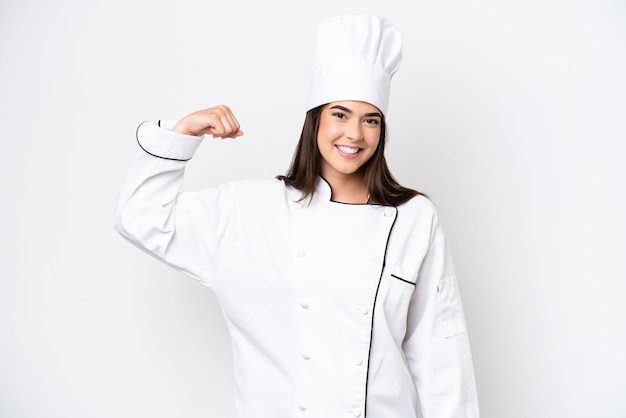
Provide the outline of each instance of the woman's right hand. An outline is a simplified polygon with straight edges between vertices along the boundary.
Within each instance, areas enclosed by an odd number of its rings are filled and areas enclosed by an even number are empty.
[[[182,134],[195,136],[204,135],[211,135],[215,138],[235,138],[243,135],[239,123],[232,112],[230,108],[224,105],[218,106],[194,112],[184,117],[178,121],[173,130],[174,131]]]

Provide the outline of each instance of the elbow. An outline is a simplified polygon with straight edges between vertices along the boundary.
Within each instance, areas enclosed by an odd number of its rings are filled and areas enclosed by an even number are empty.
[[[155,218],[147,216],[142,216],[132,213],[128,213],[123,210],[118,209],[114,217],[113,227],[121,236],[134,245],[144,250],[157,256],[164,256],[171,240],[173,234],[168,233],[167,229],[158,222]]]
[[[124,235],[124,228],[123,223],[120,217],[116,215],[114,218],[113,223],[113,227],[115,231],[122,235]]]
[[[116,213],[114,217],[113,224],[113,229],[121,235],[126,238],[129,236],[128,231],[126,227],[125,226],[123,219],[120,215],[119,213]]]
[[[129,216],[124,216],[123,211],[118,207],[116,210],[113,221],[113,226],[114,230],[118,232],[121,236],[131,241],[135,241],[133,239],[134,234],[132,232],[133,228],[132,227],[133,222],[127,217]]]
[[[119,211],[114,217],[113,226],[114,230],[123,238],[135,246],[143,250],[147,250],[146,242],[140,238],[145,234],[141,234],[141,226],[137,224],[136,220],[131,219],[127,216],[120,215]]]

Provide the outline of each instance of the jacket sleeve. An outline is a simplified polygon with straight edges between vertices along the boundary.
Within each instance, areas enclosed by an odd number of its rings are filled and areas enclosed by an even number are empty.
[[[141,149],[133,161],[118,200],[114,222],[115,229],[131,243],[176,269],[210,286],[214,278],[222,242],[228,235],[232,219],[234,192],[231,186],[226,186],[194,192],[181,192],[186,164],[192,157],[202,141],[202,137],[182,135],[163,128],[153,122],[145,122],[137,128],[137,140]]]
[[[428,250],[420,268],[410,307],[406,334],[403,347],[418,393],[421,407],[424,418],[479,418],[478,404],[472,360],[469,341],[466,331],[465,321],[458,290],[456,277],[445,235],[436,227]]]

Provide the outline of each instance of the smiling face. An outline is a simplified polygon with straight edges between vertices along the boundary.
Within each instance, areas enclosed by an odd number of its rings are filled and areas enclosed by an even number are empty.
[[[366,102],[354,101],[341,101],[327,104],[322,111],[320,118],[317,140],[318,147],[321,155],[321,175],[329,181],[333,178],[344,178],[357,175],[361,176],[360,168],[369,160],[376,150],[380,139],[381,131],[382,114],[376,107]]]

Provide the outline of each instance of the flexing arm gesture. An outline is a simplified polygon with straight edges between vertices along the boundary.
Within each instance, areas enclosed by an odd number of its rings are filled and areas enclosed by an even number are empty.
[[[190,114],[178,121],[173,130],[179,133],[196,136],[201,135],[211,135],[215,138],[235,138],[244,134],[240,129],[240,125],[229,107],[222,105],[214,107],[197,111]]]
[[[201,135],[210,135],[216,138],[236,138],[243,135],[238,122],[229,107],[221,105],[191,113],[178,121],[172,130],[160,127],[156,122],[144,122],[137,129],[136,137],[142,150],[138,152],[120,194],[115,217],[115,227],[119,233],[135,245],[180,271],[208,284],[212,281],[220,259],[220,252],[231,221],[230,214],[234,195],[230,187],[208,188],[200,192],[182,191],[185,167],[203,140]]]

